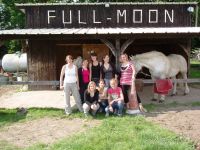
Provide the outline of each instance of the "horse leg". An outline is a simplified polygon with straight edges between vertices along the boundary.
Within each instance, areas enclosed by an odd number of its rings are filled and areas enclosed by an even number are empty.
[[[172,92],[171,96],[175,96],[177,93],[177,83],[176,76],[175,76],[173,77],[172,77],[174,84],[173,88],[173,92]]]
[[[159,94],[155,93],[153,95],[152,101],[157,101],[159,96]],[[154,84],[154,86],[155,86],[155,85]]]
[[[183,79],[185,79],[186,80],[185,83],[185,88],[184,95],[190,94],[189,93],[190,91],[187,83],[187,74],[186,73],[182,73]]]
[[[158,100],[158,96],[160,96],[156,93],[154,91],[155,84],[153,84],[153,98],[151,100],[153,101],[157,101]],[[154,80],[155,82],[155,79],[152,75],[151,77],[153,81]]]
[[[165,95],[161,94],[160,95],[159,103],[163,103],[165,100]]]
[[[163,103],[165,100],[165,94],[160,94],[159,103]],[[163,75],[162,77],[161,75],[161,79],[165,79],[167,78]]]

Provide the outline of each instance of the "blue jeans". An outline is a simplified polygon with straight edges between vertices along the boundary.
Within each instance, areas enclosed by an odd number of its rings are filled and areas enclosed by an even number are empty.
[[[114,112],[117,111],[117,114],[122,114],[124,106],[124,103],[121,101],[117,101],[119,102],[115,102],[111,105],[112,107]],[[109,110],[109,106],[105,108],[106,113],[107,113],[111,112]]]
[[[104,78],[105,84],[105,86],[109,88],[110,86],[110,79],[108,79]]]
[[[103,111],[104,113],[105,111],[105,110],[108,105],[108,100],[106,98],[104,101],[103,99],[100,103],[99,101],[100,107]]]

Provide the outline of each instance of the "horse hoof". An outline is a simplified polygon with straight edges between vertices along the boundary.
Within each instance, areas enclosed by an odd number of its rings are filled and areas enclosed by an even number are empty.
[[[186,96],[184,95],[188,95],[188,93],[184,93],[183,95]]]
[[[179,93],[175,92],[177,93],[172,93],[171,96],[175,96]]]
[[[159,100],[159,103],[164,103],[164,100]]]
[[[151,99],[151,101],[157,101],[157,99],[153,99],[155,98]]]

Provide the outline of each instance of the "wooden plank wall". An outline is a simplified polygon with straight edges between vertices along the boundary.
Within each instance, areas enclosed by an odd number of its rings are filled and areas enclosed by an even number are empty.
[[[83,57],[82,56],[82,45],[78,44],[80,45],[76,44],[78,45],[72,44],[74,45],[67,44],[63,45],[65,44],[61,45],[56,45],[55,49],[56,53],[56,78],[58,81],[60,77],[60,73],[63,65],[67,63],[66,62],[65,60],[67,55],[73,55],[71,56],[75,59],[79,56]]]
[[[102,61],[103,56],[110,53],[109,49],[106,45],[102,44],[81,44],[73,45],[57,46],[54,41],[44,40],[29,40],[29,49],[27,53],[28,55],[28,71],[29,81],[52,81],[59,80],[60,71],[63,64],[65,64],[65,58],[68,53],[75,57],[77,56],[81,56],[85,59],[90,60],[90,52],[93,51],[97,53],[99,61]],[[153,40],[138,39],[133,42],[127,49],[125,52],[129,55],[133,55],[150,51],[154,50],[161,51],[167,55],[171,53],[181,54],[189,61],[189,56],[185,52],[178,44],[182,44],[189,53],[190,49],[190,46],[187,46],[189,39],[178,39],[169,41],[163,40]],[[57,88],[55,86],[49,85],[29,85],[29,89],[34,90],[52,90]]]
[[[103,56],[108,55],[109,55],[109,49],[106,45],[102,44],[83,44],[83,58],[86,59],[90,61],[91,59],[90,60],[90,55],[91,51],[94,51],[97,55],[98,60],[101,61],[102,61]]]
[[[52,41],[44,40],[29,40],[29,49],[27,53],[28,59],[28,80],[33,81],[47,81],[56,80],[56,60],[54,48],[54,44]],[[55,88],[56,87],[45,85],[29,85],[29,89],[32,90],[54,90]]]

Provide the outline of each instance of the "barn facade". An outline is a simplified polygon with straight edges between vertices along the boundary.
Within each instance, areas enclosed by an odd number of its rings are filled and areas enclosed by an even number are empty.
[[[0,31],[0,40],[19,39],[25,39],[28,47],[27,51],[28,61],[28,77],[29,81],[54,81],[59,80],[60,71],[62,66],[65,62],[66,55],[70,54],[75,58],[79,56],[83,57],[85,59],[89,59],[91,51],[95,51],[97,54],[100,61],[104,55],[109,54],[117,67],[119,67],[119,57],[120,53],[125,52],[129,55],[133,55],[155,50],[160,51],[167,55],[173,53],[183,55],[189,63],[191,44],[191,38],[200,35],[200,29],[197,25],[198,19],[198,4],[194,2],[190,3],[71,3],[69,4],[63,3],[16,4],[16,6],[24,12],[26,16],[26,27],[23,29],[6,30]],[[29,88],[33,90],[55,89],[55,86],[47,86],[31,85]]]

